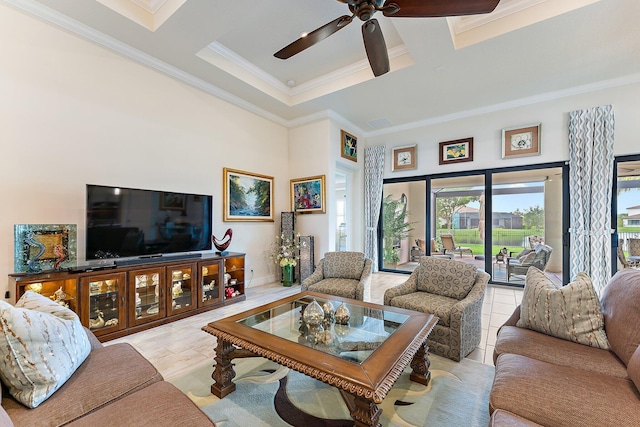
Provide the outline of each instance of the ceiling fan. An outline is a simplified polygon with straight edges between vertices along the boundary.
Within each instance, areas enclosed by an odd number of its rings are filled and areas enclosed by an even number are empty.
[[[389,60],[385,41],[377,19],[373,18],[374,14],[379,11],[386,17],[441,17],[480,14],[493,12],[500,0],[336,0],[348,5],[351,15],[344,15],[322,26],[298,39],[274,54],[275,58],[288,59],[328,37],[352,22],[356,16],[363,22],[362,31],[365,48],[372,71],[376,77],[389,72]]]

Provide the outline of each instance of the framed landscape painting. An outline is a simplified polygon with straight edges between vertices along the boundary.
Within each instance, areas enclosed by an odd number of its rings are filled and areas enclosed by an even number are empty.
[[[343,130],[341,130],[341,156],[352,161],[357,162],[357,138]]]
[[[273,212],[273,192],[274,178],[269,176],[262,175],[228,168],[223,168],[223,221],[274,221]]]
[[[296,213],[326,213],[325,200],[325,175],[296,179],[291,180],[291,197],[292,211]]]
[[[464,139],[442,142],[439,145],[439,163],[440,165],[444,164],[473,161],[473,138],[464,138]]]

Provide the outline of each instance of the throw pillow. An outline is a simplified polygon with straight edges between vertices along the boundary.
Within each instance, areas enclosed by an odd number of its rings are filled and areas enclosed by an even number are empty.
[[[519,260],[523,257],[530,253],[534,252],[533,251],[532,249],[525,249],[517,255],[516,258]]]
[[[521,307],[520,318],[517,323],[518,327],[526,328],[559,338],[602,349],[610,349],[604,329],[604,319],[599,299],[588,275],[580,272],[576,277],[574,282],[560,288],[540,270],[534,267],[530,267],[525,280],[525,287]]]
[[[534,261],[537,254],[537,253],[533,251],[531,252],[530,252],[520,258],[519,259],[519,263],[523,265],[528,264],[532,264]]]
[[[34,408],[44,401],[66,382],[91,352],[91,345],[78,317],[74,312],[41,295],[28,290],[17,303],[15,307],[0,300],[0,378],[8,388],[11,395],[17,400],[30,408]]]

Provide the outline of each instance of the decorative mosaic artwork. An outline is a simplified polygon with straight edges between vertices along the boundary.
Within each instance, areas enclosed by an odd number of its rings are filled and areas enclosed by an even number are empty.
[[[37,272],[49,270],[58,270],[76,266],[77,260],[77,226],[73,224],[15,224],[14,229],[14,266],[15,272]]]

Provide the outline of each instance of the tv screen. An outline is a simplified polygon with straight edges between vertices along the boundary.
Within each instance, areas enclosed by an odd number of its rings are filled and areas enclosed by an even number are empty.
[[[207,250],[212,248],[211,236],[212,232],[212,196],[95,185],[87,185],[86,234],[86,260],[112,258],[133,257]]]

